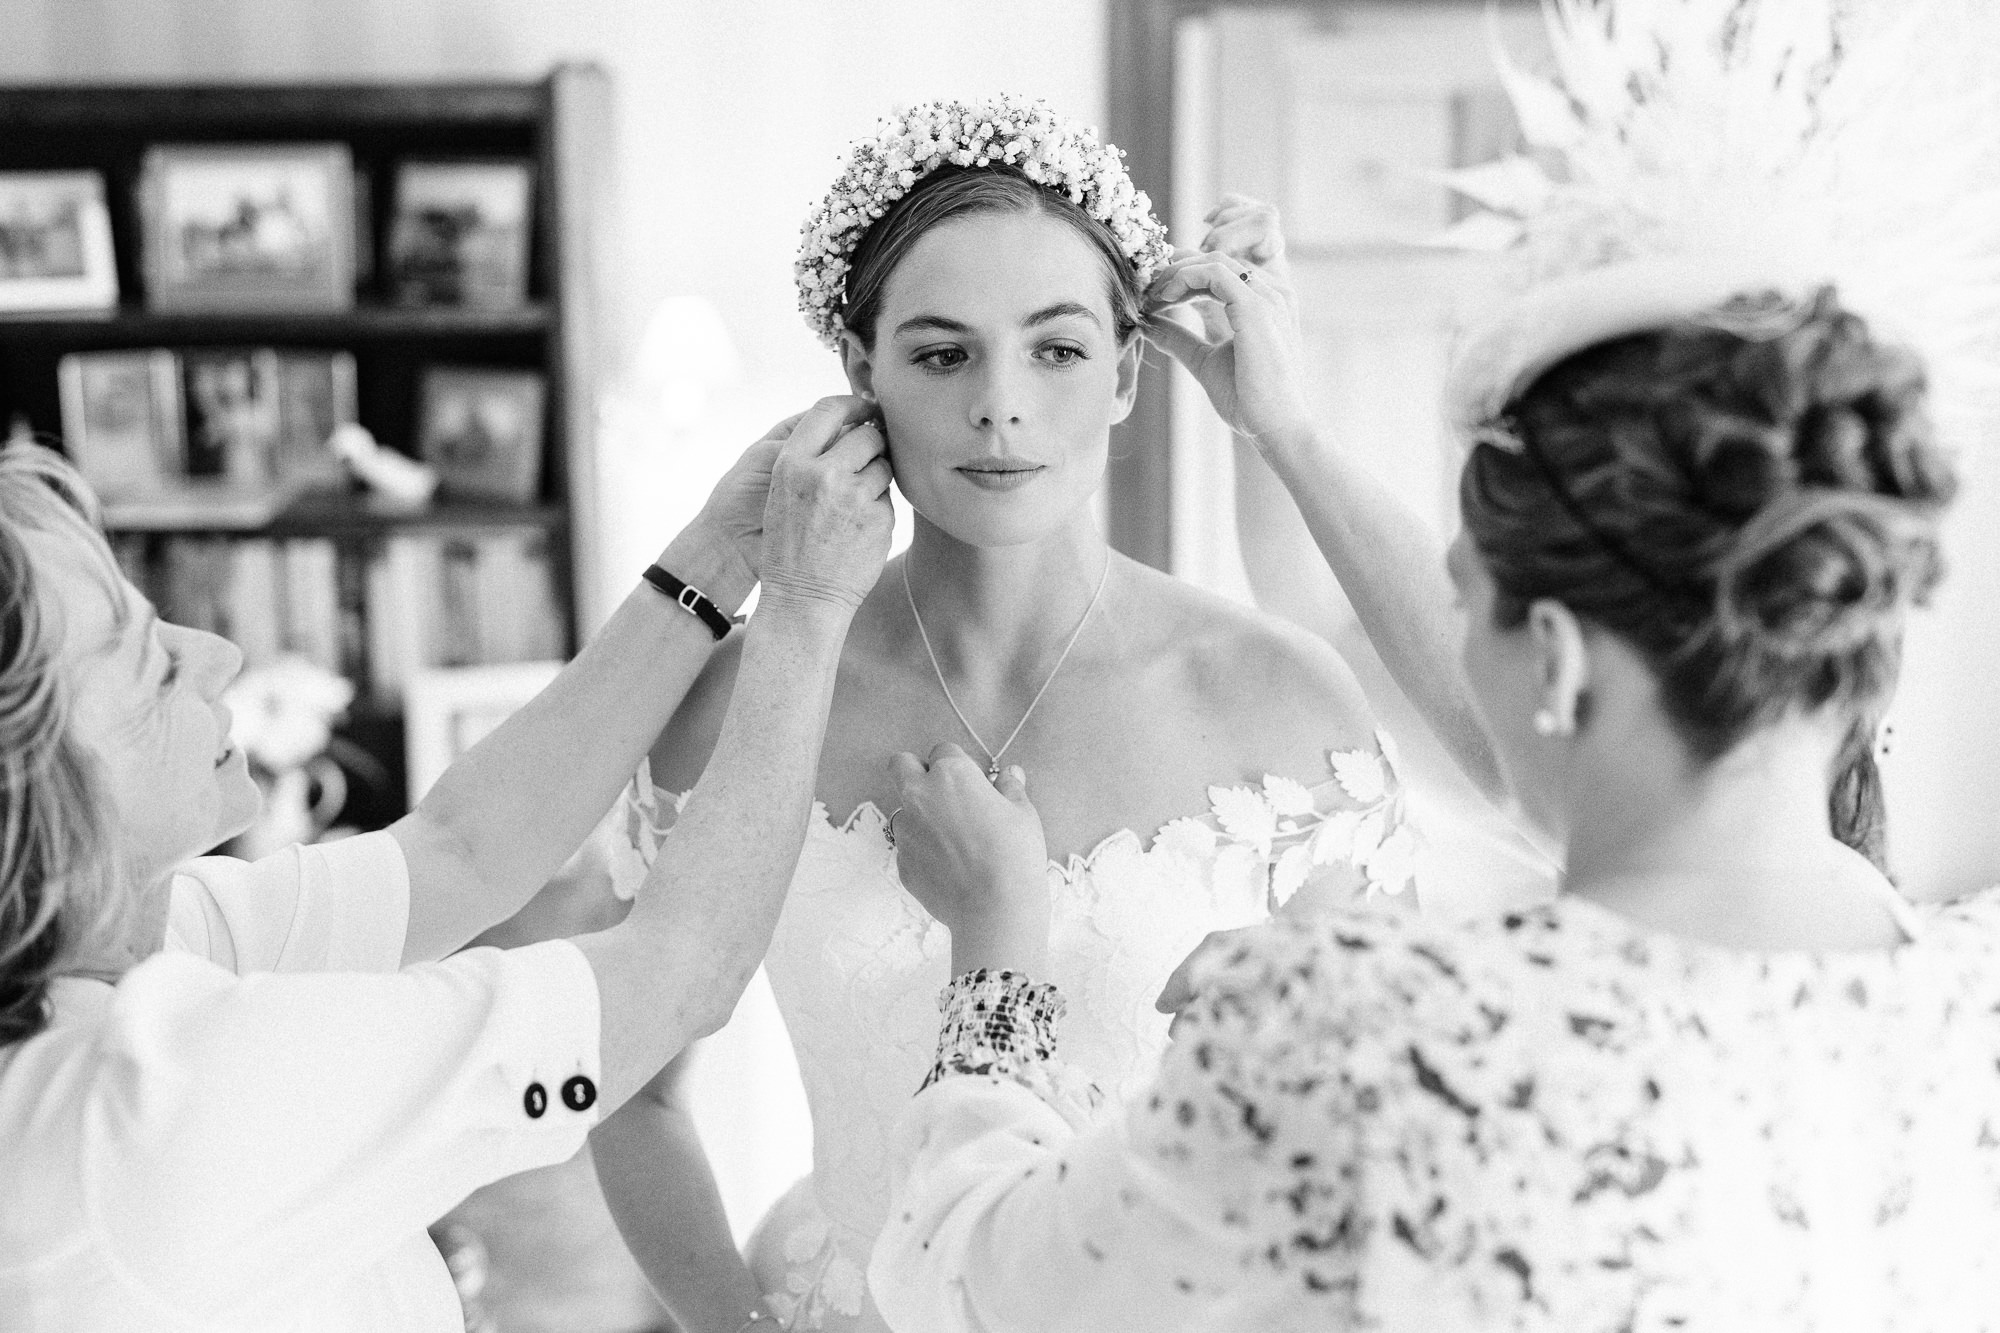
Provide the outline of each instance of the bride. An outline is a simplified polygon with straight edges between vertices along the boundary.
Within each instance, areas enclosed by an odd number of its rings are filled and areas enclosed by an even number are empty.
[[[1113,553],[1093,516],[1112,428],[1131,408],[1141,356],[1140,293],[1168,256],[1163,231],[1112,150],[1036,103],[1005,100],[918,106],[856,146],[842,177],[809,221],[798,269],[802,309],[884,424],[899,488],[916,513],[914,539],[860,608],[845,647],[817,787],[820,802],[766,965],[802,1071],[814,1127],[814,1170],[776,1205],[739,1256],[689,1112],[679,1061],[593,1135],[599,1178],[626,1241],[682,1328],[729,1333],[755,1328],[883,1330],[862,1276],[888,1204],[888,1130],[927,1070],[950,957],[947,933],[905,894],[896,873],[891,755],[952,739],[990,768],[1025,767],[1047,824],[1054,933],[1052,973],[1072,999],[1066,1049],[1107,1090],[1140,1085],[1165,1046],[1167,1021],[1152,1005],[1173,967],[1210,931],[1256,922],[1279,905],[1404,890],[1413,853],[1393,765],[1350,670],[1322,640]],[[707,760],[730,696],[734,642],[724,644],[641,770],[625,811],[641,860],[649,861]]]

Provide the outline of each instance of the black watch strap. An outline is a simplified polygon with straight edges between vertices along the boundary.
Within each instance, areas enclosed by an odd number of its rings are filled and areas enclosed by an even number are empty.
[[[698,589],[684,582],[657,564],[653,564],[642,573],[643,580],[700,620],[718,641],[729,635],[733,623],[709,597]]]

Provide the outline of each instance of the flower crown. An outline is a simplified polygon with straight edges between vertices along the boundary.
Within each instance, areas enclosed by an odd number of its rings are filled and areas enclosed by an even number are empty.
[[[1108,229],[1144,286],[1171,254],[1165,227],[1153,216],[1149,196],[1135,188],[1122,163],[1123,151],[1099,141],[1094,129],[1056,115],[1045,102],[1004,94],[982,101],[934,100],[885,117],[873,136],[855,141],[833,186],[802,224],[802,242],[794,268],[801,310],[821,342],[837,349],[845,328],[840,314],[852,254],[867,230],[924,177],[946,166],[1013,168],[1044,189],[1063,195]]]

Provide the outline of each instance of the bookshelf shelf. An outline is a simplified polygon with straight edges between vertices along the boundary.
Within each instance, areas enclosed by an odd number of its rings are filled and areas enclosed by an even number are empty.
[[[481,309],[446,307],[404,307],[365,303],[341,312],[298,312],[158,313],[131,306],[101,313],[0,315],[0,341],[60,343],[69,349],[114,345],[185,345],[231,343],[286,344],[348,343],[360,340],[505,338],[542,336],[550,329],[553,316],[548,304],[539,302],[515,309]]]
[[[403,684],[435,669],[567,656],[608,608],[592,605],[599,535],[595,424],[602,337],[595,304],[605,251],[596,230],[611,211],[609,80],[598,66],[564,63],[537,80],[0,86],[0,171],[92,171],[102,180],[121,304],[112,310],[0,315],[0,424],[52,444],[65,440],[66,400],[86,403],[82,365],[158,366],[148,410],[187,424],[167,489],[112,516],[113,547],[125,569],[169,617],[232,637],[252,664],[293,653],[349,678],[358,692],[339,735],[356,754],[345,824],[377,828],[402,814],[407,787]],[[244,494],[178,505],[178,485],[215,475],[213,430],[203,437],[204,465],[194,466],[196,371],[206,365],[211,387],[238,362],[280,386],[306,382],[298,368],[330,364],[347,406],[335,420],[357,420],[384,447],[412,455],[437,419],[430,391],[442,378],[538,381],[541,416],[537,479],[527,503],[440,502],[416,511],[383,509],[361,494],[312,488],[284,503],[293,485],[338,485],[338,477],[222,468]],[[146,165],[164,145],[253,145],[344,145],[355,185],[353,303],[347,310],[149,310]],[[395,250],[410,167],[478,163],[525,164],[530,200],[522,274],[526,303],[502,308],[405,305]],[[483,419],[465,447],[507,434]]]
[[[413,510],[381,508],[360,495],[307,495],[289,505],[267,524],[248,528],[228,522],[203,523],[199,521],[147,522],[121,521],[114,516],[107,525],[116,533],[143,535],[171,534],[283,538],[321,536],[342,540],[371,538],[390,534],[528,527],[560,531],[568,522],[567,510],[556,504],[519,505],[448,502]]]

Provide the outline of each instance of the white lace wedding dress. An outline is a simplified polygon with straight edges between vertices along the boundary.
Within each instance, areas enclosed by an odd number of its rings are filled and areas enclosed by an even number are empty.
[[[871,802],[836,826],[818,804],[765,965],[802,1074],[813,1123],[813,1171],[775,1204],[752,1237],[747,1258],[774,1309],[795,1329],[887,1333],[864,1284],[868,1254],[887,1214],[889,1133],[933,1059],[939,1022],[937,996],[949,979],[949,934],[901,888],[883,814]],[[1334,778],[1316,787],[1270,777],[1259,787],[1210,788],[1210,812],[1169,822],[1147,843],[1129,829],[1114,833],[1086,855],[1048,866],[1052,906],[1051,977],[1068,999],[1063,1056],[1113,1097],[1147,1086],[1167,1041],[1168,1018],[1153,1008],[1163,982],[1209,931],[1257,923],[1315,873],[1336,875],[1337,892],[1400,892],[1412,881],[1415,846],[1388,737],[1378,737],[1378,751],[1330,754]],[[614,884],[625,894],[635,889],[686,797],[656,790],[644,765],[626,796],[622,821],[631,853],[614,858]]]

